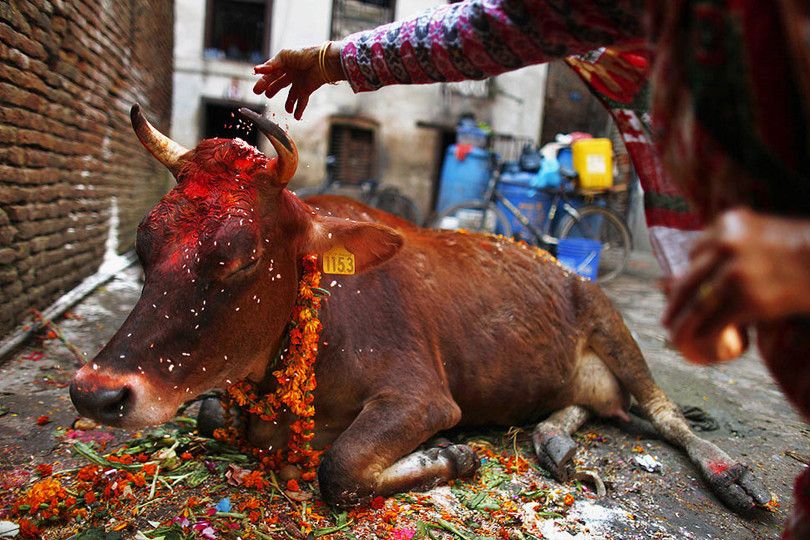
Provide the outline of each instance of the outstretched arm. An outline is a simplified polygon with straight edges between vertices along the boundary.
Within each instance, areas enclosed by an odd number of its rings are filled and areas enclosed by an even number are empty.
[[[571,0],[564,2],[545,0],[469,0],[435,8],[410,19],[385,25],[369,31],[354,34],[345,39],[341,51],[344,69],[355,92],[368,91],[392,84],[421,84],[486,78],[523,67],[593,50],[600,47],[644,37],[643,12],[644,2],[633,0],[598,1],[594,0]]]
[[[292,86],[286,104],[287,111],[300,118],[312,92],[327,82],[347,79],[355,92],[370,91],[390,84],[421,84],[486,78],[526,66],[596,49],[600,47],[644,37],[643,12],[645,4],[644,0],[571,0],[564,2],[545,0],[469,0],[437,7],[405,20],[387,24],[371,30],[354,34],[328,47],[322,66],[319,60],[319,47],[283,51],[254,70],[263,77],[255,84],[254,92],[271,97],[287,86]]]

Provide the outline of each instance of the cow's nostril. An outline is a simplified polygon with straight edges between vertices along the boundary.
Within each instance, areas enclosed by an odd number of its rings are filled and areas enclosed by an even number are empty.
[[[92,418],[106,424],[113,425],[119,424],[126,413],[127,405],[130,400],[131,392],[129,388],[125,386],[113,388],[82,388],[74,381],[70,388],[70,395],[75,407],[81,415]]]

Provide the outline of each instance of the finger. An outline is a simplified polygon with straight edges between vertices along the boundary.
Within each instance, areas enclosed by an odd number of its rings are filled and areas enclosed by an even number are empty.
[[[720,225],[715,224],[696,239],[690,249],[689,257],[693,260],[709,251],[725,254],[727,250],[723,239],[724,233]]]
[[[287,99],[285,103],[285,109],[287,113],[292,114],[294,111],[294,106],[297,99],[297,93],[295,87],[296,86],[292,86],[288,94]]]
[[[264,92],[271,82],[273,80],[271,76],[265,75],[258,80],[255,84],[253,88],[253,92],[258,95],[260,95]]]
[[[694,335],[697,339],[704,339],[708,337],[729,334],[727,330],[731,327],[737,328],[739,334],[746,334],[742,330],[758,318],[758,310],[750,305],[742,291],[732,265],[726,264],[716,272],[711,282],[711,298],[701,303],[703,307],[695,318]],[[742,335],[741,339],[745,341],[743,349],[747,346],[747,339]],[[734,356],[741,354],[742,350]]]
[[[722,329],[732,323],[737,322],[735,315],[739,310],[739,303],[734,297],[728,293],[728,289],[720,279],[713,279],[704,283],[709,285],[711,293],[702,297],[698,295],[693,302],[674,319],[670,328],[671,333],[676,343],[684,340],[695,341],[704,340],[708,337],[718,335]]]
[[[278,56],[272,58],[261,64],[254,66],[254,74],[267,74],[277,70],[282,69],[281,61],[280,61]]]
[[[275,96],[279,91],[288,86],[292,83],[292,79],[289,74],[285,74],[271,82],[265,92],[266,98],[271,98]]]
[[[303,112],[307,105],[309,100],[309,95],[304,95],[299,98],[295,111],[294,116],[295,120],[301,120]]]
[[[731,272],[726,265],[702,283],[708,287],[706,294],[697,294],[695,299],[671,322],[670,329],[672,340],[690,360],[700,363],[710,363],[729,360],[742,354],[747,346],[746,334],[740,329],[747,323],[744,306],[744,302]]]
[[[690,307],[690,304],[694,302],[700,287],[712,274],[721,263],[712,251],[707,251],[694,258],[684,275],[674,279],[671,283],[667,306],[662,321],[663,326],[669,327],[674,319],[680,317],[682,312]]]
[[[254,92],[258,94],[267,93],[267,97],[269,98],[273,96],[282,88],[290,84],[291,79],[288,73],[276,73],[264,76],[258,81],[254,87]]]
[[[701,364],[711,364],[730,360],[739,357],[746,349],[748,345],[748,339],[744,327],[732,322],[735,318],[733,310],[721,302],[719,309],[713,308],[689,313],[684,320],[677,321],[672,330],[671,340],[686,358],[693,362]]]

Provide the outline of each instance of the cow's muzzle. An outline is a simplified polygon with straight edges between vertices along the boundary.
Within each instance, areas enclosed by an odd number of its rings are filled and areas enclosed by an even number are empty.
[[[81,378],[75,377],[70,386],[70,396],[75,407],[82,416],[88,417],[104,424],[115,426],[123,425],[132,403],[133,394],[128,386],[100,377],[87,377]]]

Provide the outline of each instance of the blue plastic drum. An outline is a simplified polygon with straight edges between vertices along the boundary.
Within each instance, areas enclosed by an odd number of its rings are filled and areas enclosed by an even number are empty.
[[[499,187],[501,194],[513,205],[517,208],[520,212],[538,231],[542,231],[552,199],[551,194],[536,190],[531,187],[531,181],[537,175],[534,173],[521,172],[502,175]],[[519,237],[521,231],[524,227],[516,216],[499,201],[497,205],[509,221],[514,234]]]
[[[460,202],[471,199],[481,199],[486,189],[490,176],[490,153],[478,147],[466,147],[461,149],[470,151],[458,152],[458,145],[450,145],[447,150],[441,174],[439,194],[435,212],[440,212],[449,207]]]

